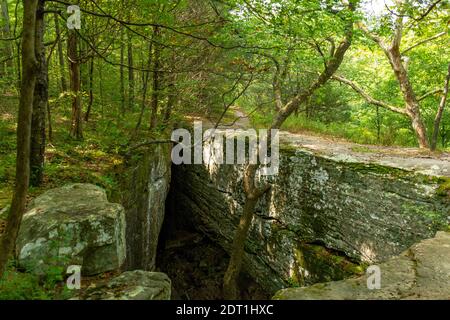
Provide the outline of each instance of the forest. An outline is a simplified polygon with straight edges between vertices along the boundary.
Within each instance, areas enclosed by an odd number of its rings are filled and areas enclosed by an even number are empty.
[[[23,237],[36,237],[42,230],[23,220],[48,192],[72,184],[93,185],[102,189],[111,203],[120,203],[125,207],[127,254],[125,265],[89,275],[82,287],[117,276],[124,269],[169,272],[161,266],[171,263],[156,256],[156,265],[131,266],[129,236],[131,229],[127,204],[139,201],[125,201],[124,182],[131,164],[142,163],[178,141],[171,141],[171,133],[178,128],[191,129],[194,120],[200,120],[215,128],[243,127],[276,130],[323,147],[323,154],[340,146],[348,151],[346,155],[388,161],[393,156],[415,164],[413,169],[437,163],[438,173],[426,174],[408,189],[403,185],[395,191],[401,193],[401,200],[392,200],[393,214],[423,215],[403,244],[385,256],[379,262],[400,253],[411,245],[432,236],[421,229],[448,230],[448,199],[450,195],[450,155],[450,113],[447,107],[450,81],[450,1],[441,0],[0,0],[0,300],[68,299],[77,293],[65,287],[67,263],[51,263],[44,273],[29,272],[20,261],[23,254],[40,243],[25,243]],[[307,280],[304,274],[286,271],[287,264],[273,270],[282,280],[268,284],[257,279],[265,277],[248,256],[253,239],[258,219],[281,225],[281,210],[266,218],[266,202],[278,192],[274,185],[260,179],[258,172],[259,164],[248,163],[242,167],[236,192],[217,189],[225,195],[229,192],[240,207],[224,244],[217,240],[225,260],[215,285],[221,293],[211,297],[230,300],[267,297],[288,286],[301,287],[324,281]],[[327,243],[327,236],[317,235],[302,240],[307,247],[318,246],[328,255],[336,253],[364,270],[368,265],[338,241]],[[433,184],[440,196],[439,203],[429,210],[421,207],[428,198],[405,204],[423,181]],[[408,181],[402,170],[370,174],[368,179],[387,179],[379,185]],[[188,187],[197,188],[190,179],[199,176],[183,171],[186,186],[168,186],[166,195]],[[196,294],[181,294],[180,284],[169,273],[178,298],[191,300]],[[242,292],[244,272],[257,293]],[[205,231],[205,237],[214,243],[216,238],[205,225],[194,232]],[[192,198],[209,194],[200,183]],[[134,172],[132,185],[137,187],[143,178]],[[169,211],[166,207],[166,217],[157,230],[167,228]],[[362,203],[385,208],[375,198]],[[172,168],[172,185],[182,174]],[[349,173],[338,177],[355,183],[359,176],[348,178]],[[290,193],[281,178],[274,183]],[[211,222],[201,214],[191,221]],[[182,203],[169,195],[165,203]],[[311,178],[312,184],[321,185],[323,180]],[[147,226],[139,212],[137,223]],[[443,296],[450,300],[450,291],[442,290]],[[337,167],[324,162],[321,169]],[[309,195],[316,196],[318,191],[308,189]],[[282,153],[281,175],[287,172],[284,168]],[[299,206],[282,212],[296,212]],[[197,199],[197,208],[206,205]],[[31,228],[22,236],[22,227]],[[348,201],[340,196],[340,206]],[[306,178],[299,178],[306,189]],[[334,178],[329,170],[326,179]],[[339,190],[340,181],[332,189]],[[334,276],[326,280],[341,280]],[[135,160],[142,154],[144,160]]]

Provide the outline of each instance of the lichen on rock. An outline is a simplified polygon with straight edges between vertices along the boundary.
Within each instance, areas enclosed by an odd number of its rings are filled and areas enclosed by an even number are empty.
[[[125,272],[103,284],[89,288],[75,299],[84,300],[170,300],[171,296],[171,282],[167,275],[163,273],[142,271],[143,270],[137,270]]]
[[[105,191],[97,186],[86,184],[72,184],[55,189],[49,190],[31,202],[23,218],[17,241],[18,257],[19,264],[28,271],[37,274],[45,274],[51,267],[66,268],[70,265],[81,265],[83,274],[92,275],[120,268],[125,259],[125,218],[124,211],[121,205],[108,202]]]
[[[281,290],[275,294],[274,299],[282,300],[378,300],[439,299],[444,300],[450,300],[450,233],[444,232],[438,232],[435,238],[425,240],[413,246],[401,254],[379,265],[380,271],[380,288],[370,288],[367,284],[369,275],[333,282],[321,283],[301,288],[290,288]]]

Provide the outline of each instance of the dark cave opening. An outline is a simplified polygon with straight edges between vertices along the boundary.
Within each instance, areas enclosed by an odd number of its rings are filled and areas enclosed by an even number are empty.
[[[166,273],[172,281],[172,300],[223,300],[222,289],[222,283],[229,259],[228,253],[220,246],[202,232],[200,226],[191,218],[190,213],[181,211],[176,201],[179,201],[177,183],[183,183],[177,180],[177,175],[173,174],[169,193],[166,202],[165,218],[160,235],[158,245],[158,252],[156,261],[157,271]],[[243,271],[239,280],[242,300],[265,300],[270,298],[270,294],[264,291],[259,284]],[[176,173],[176,165],[171,169]]]

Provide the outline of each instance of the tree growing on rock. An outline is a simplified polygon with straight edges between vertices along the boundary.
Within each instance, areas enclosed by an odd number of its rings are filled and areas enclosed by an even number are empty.
[[[249,5],[248,10],[257,16],[256,20],[265,24],[269,21],[276,22],[277,18],[282,19],[286,16],[292,17],[296,16],[298,20],[292,23],[297,26],[296,33],[289,28],[284,36],[289,39],[296,36],[299,43],[310,41],[314,43],[315,37],[331,38],[330,34],[333,34],[332,38],[337,38],[333,29],[337,24],[342,33],[338,42],[334,45],[335,40],[329,42],[329,56],[323,55],[320,47],[315,46],[314,53],[307,52],[314,57],[318,57],[323,63],[323,70],[316,73],[316,77],[307,85],[301,88],[291,97],[284,102],[277,98],[277,112],[271,125],[270,130],[280,129],[284,122],[319,89],[327,83],[339,68],[352,42],[354,31],[354,13],[360,1],[342,1],[338,5],[328,4],[324,9],[320,1],[303,1],[280,8],[262,8]],[[243,208],[243,212],[236,230],[231,248],[230,261],[224,277],[223,291],[225,299],[233,300],[239,298],[239,290],[237,282],[241,270],[244,257],[244,249],[249,230],[254,216],[255,208],[260,198],[270,189],[270,185],[258,183],[256,175],[259,164],[248,164],[244,170],[243,183],[245,194],[245,202]],[[312,20],[316,23],[317,29],[310,30]],[[299,46],[291,50],[301,50],[303,46]],[[279,16],[273,16],[273,11],[278,11]],[[275,83],[274,87],[277,92],[280,87]],[[331,20],[333,24],[325,24]],[[268,141],[272,138],[269,134]],[[322,20],[318,24],[317,19]],[[276,72],[280,72],[278,67]],[[266,18],[263,13],[267,14]]]

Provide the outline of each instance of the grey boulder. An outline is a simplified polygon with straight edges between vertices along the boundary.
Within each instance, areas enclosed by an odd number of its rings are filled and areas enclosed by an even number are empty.
[[[166,274],[157,272],[151,272],[138,270],[123,273],[104,284],[93,288],[89,288],[76,299],[81,300],[170,300],[171,296],[171,282]]]
[[[17,242],[19,264],[29,272],[36,274],[47,274],[51,268],[60,268],[64,269],[71,265],[81,265],[83,275],[93,275],[120,268],[124,261],[126,253],[125,244],[125,214],[121,205],[108,202],[106,194],[104,190],[96,186],[88,184],[72,184],[55,189],[49,190],[31,202],[25,215],[24,215]]]

